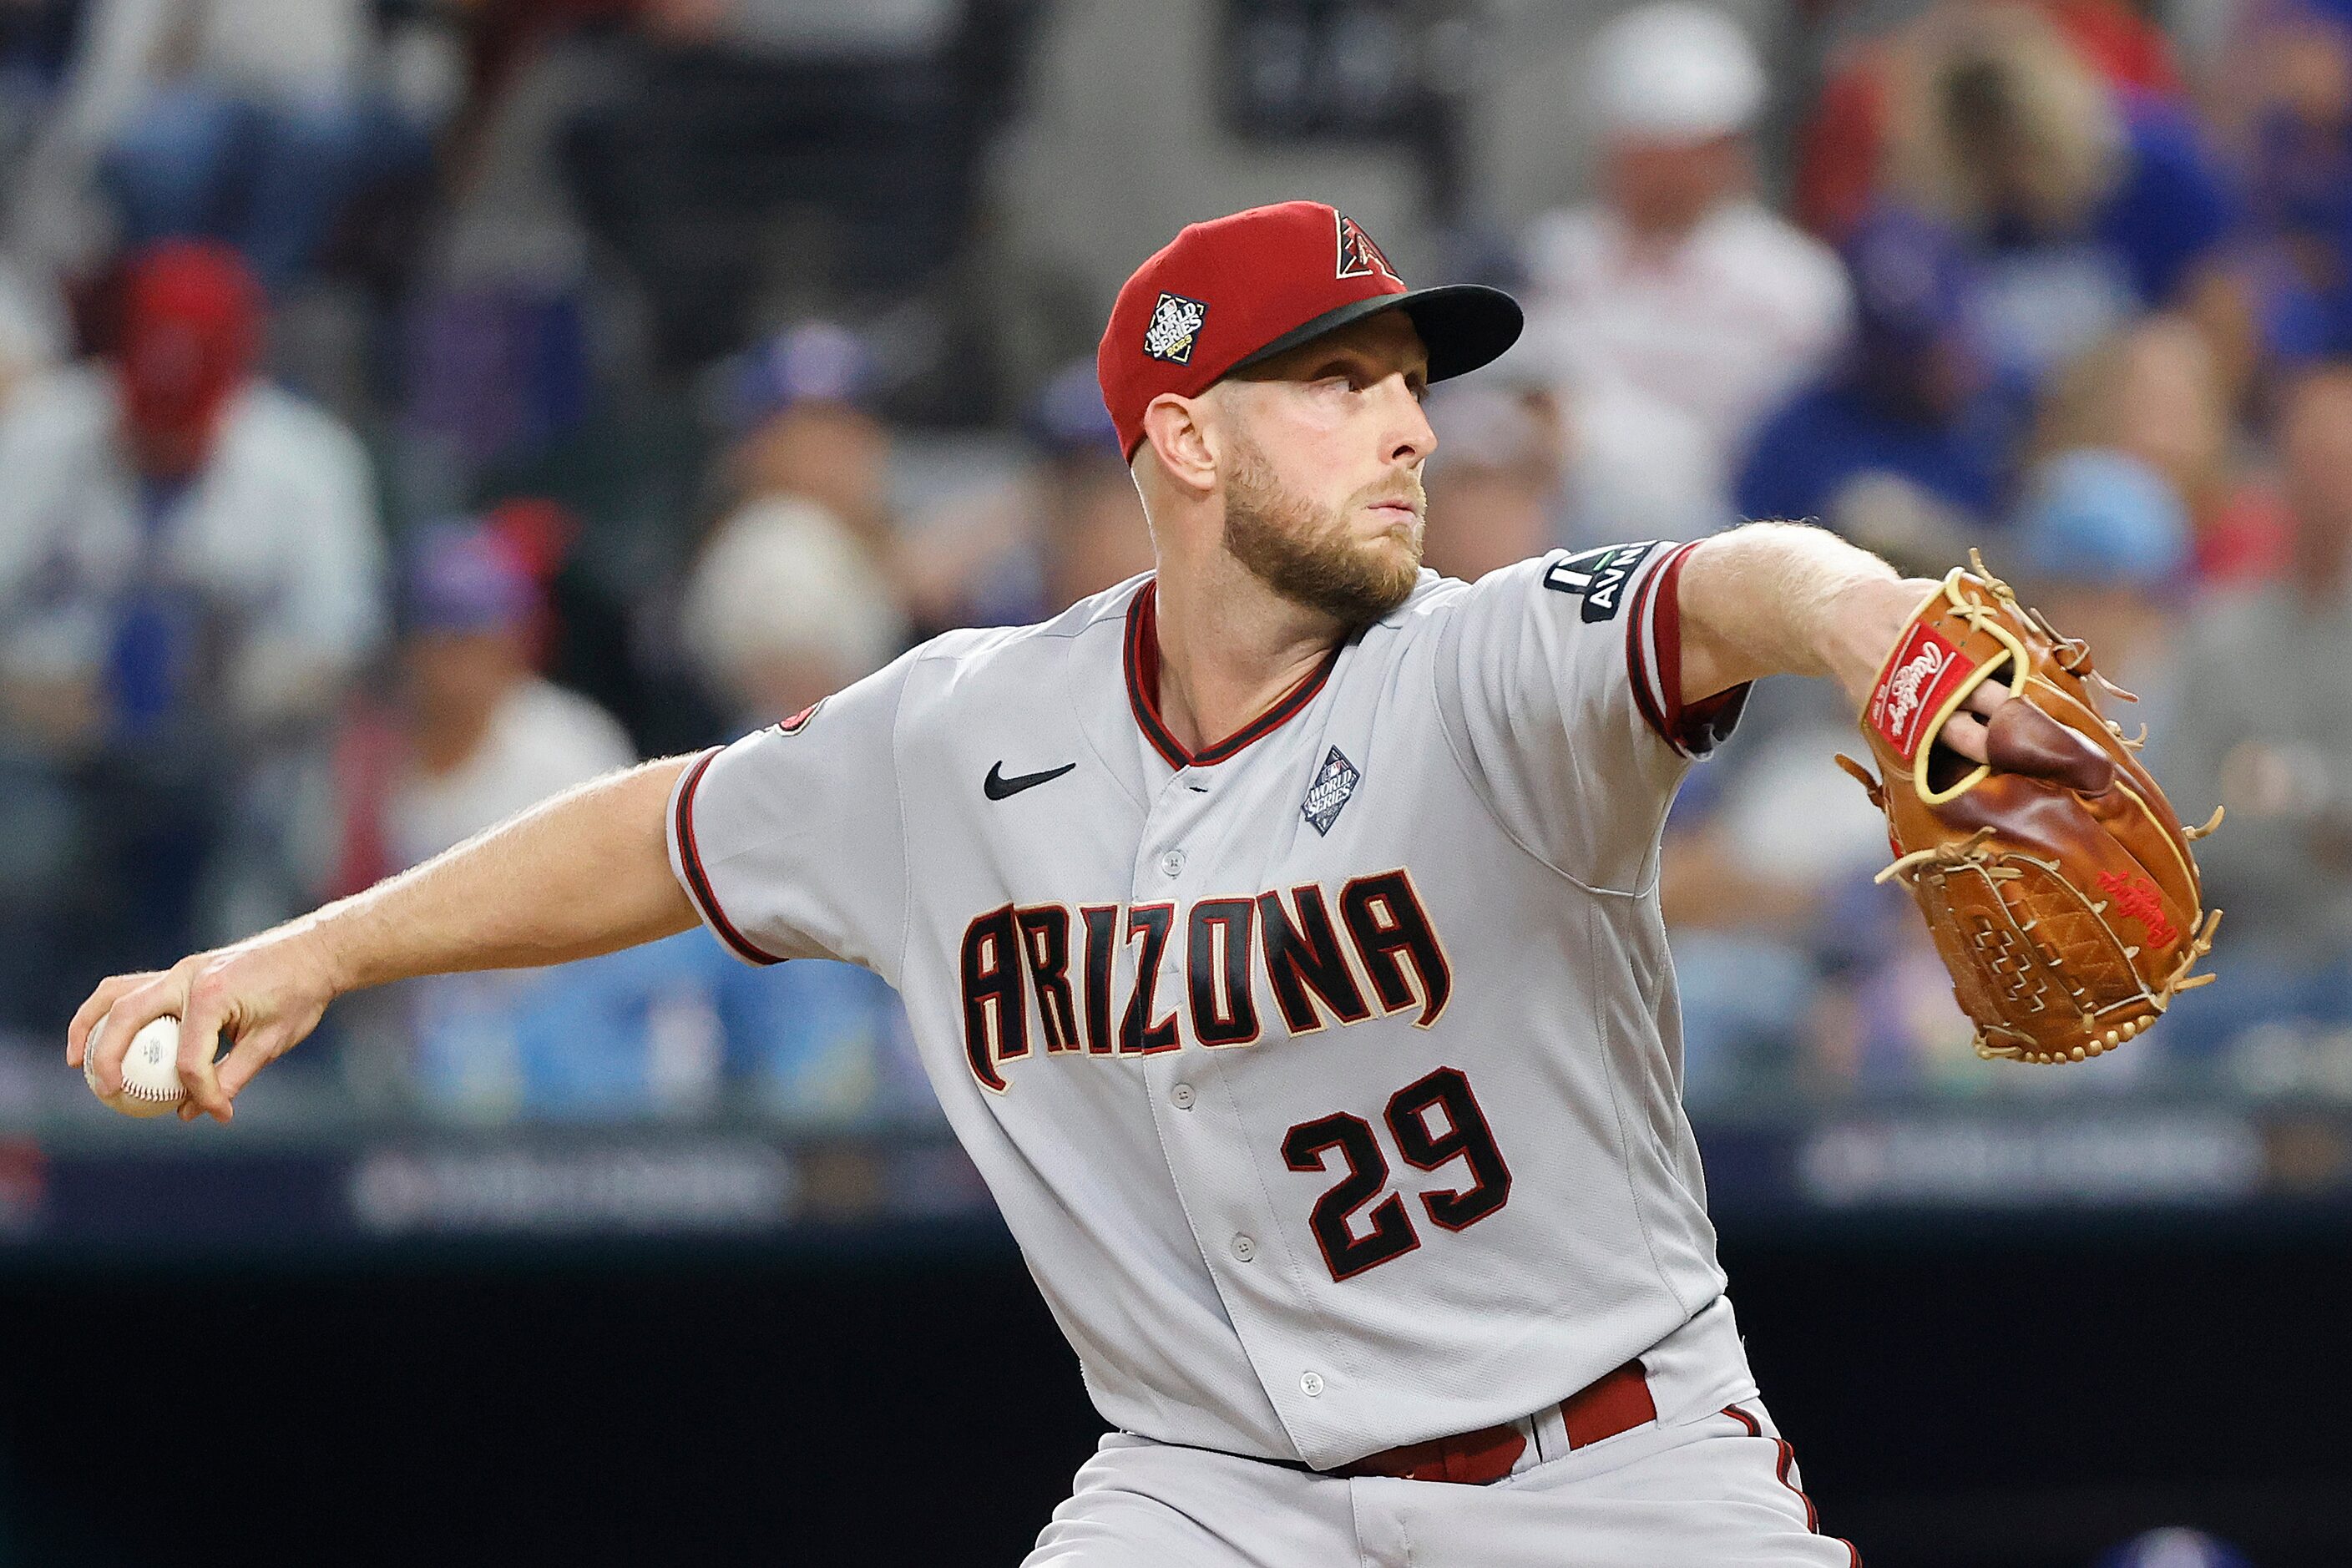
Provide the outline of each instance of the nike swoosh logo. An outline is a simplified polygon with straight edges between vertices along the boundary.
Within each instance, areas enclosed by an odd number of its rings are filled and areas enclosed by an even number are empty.
[[[1002,761],[992,765],[984,782],[984,794],[992,801],[1003,800],[1019,793],[1058,778],[1073,770],[1077,764],[1074,762],[1050,770],[1007,778],[1002,774]]]

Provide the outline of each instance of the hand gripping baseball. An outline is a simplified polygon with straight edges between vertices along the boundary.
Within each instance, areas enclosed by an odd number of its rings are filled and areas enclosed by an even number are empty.
[[[2022,606],[1972,553],[1973,571],[1954,570],[1925,600],[1899,632],[1860,715],[1880,772],[1839,757],[1886,815],[1895,859],[1879,879],[1899,879],[1915,895],[1984,1057],[2046,1063],[2085,1060],[2131,1039],[2163,1014],[2174,994],[2213,979],[2190,973],[2210,948],[2221,912],[2205,910],[2191,845],[2220,823],[2186,827],[2135,754],[2142,742],[2105,716],[2105,698],[2132,699],[2094,671],[2088,648]]]
[[[102,1095],[121,1092],[123,1055],[139,1030],[158,1017],[176,1016],[182,1020],[177,1070],[185,1096],[179,1110],[183,1121],[205,1113],[225,1123],[232,1119],[234,1099],[261,1068],[310,1035],[337,991],[320,954],[299,929],[271,931],[224,949],[187,957],[167,971],[112,976],[99,984],[68,1025],[67,1064],[80,1067],[86,1053],[95,1053],[94,1076]],[[217,1047],[228,1045],[226,1057],[215,1063]]]

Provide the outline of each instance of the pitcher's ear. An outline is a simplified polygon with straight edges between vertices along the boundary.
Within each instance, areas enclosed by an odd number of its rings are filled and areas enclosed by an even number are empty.
[[[1218,469],[1218,457],[1207,426],[1206,400],[1164,393],[1152,399],[1142,416],[1145,442],[1172,480],[1186,489],[1205,492],[1215,485]]]

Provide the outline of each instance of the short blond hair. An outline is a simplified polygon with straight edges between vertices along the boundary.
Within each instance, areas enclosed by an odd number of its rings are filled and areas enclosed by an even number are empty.
[[[1891,73],[1885,174],[1892,187],[1928,212],[1966,227],[1980,227],[1991,216],[1991,195],[1977,174],[1967,140],[1970,121],[1997,124],[2018,142],[2020,183],[2031,221],[2042,229],[2072,226],[2113,189],[2125,172],[2126,131],[2105,85],[2037,7],[2013,4],[1929,15],[1895,52]]]

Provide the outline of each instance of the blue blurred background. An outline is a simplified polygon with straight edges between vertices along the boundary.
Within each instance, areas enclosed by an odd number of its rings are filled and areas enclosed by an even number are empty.
[[[1983,1065],[1904,896],[1874,885],[1884,828],[1830,754],[1859,741],[1835,692],[1779,682],[1675,806],[1663,876],[1688,1032],[1688,1099],[1760,1365],[1834,1525],[1894,1563],[2340,1563],[2352,1450],[2315,1412],[2348,1375],[2336,1294],[2352,1222],[2352,6],[2332,0],[0,0],[0,1563],[299,1560],[389,1472],[416,1510],[334,1555],[535,1556],[624,1539],[730,1559],[1017,1560],[1093,1431],[1062,1348],[928,1094],[891,994],[842,965],[740,966],[702,932],[555,971],[446,978],[350,998],[215,1131],[113,1119],[59,1063],[63,1021],[96,979],[237,937],[428,857],[564,785],[783,718],[943,627],[1029,621],[1149,565],[1140,514],[1092,379],[1092,346],[1118,281],[1186,220],[1305,195],[1360,219],[1410,279],[1501,282],[1530,308],[1521,346],[1432,402],[1430,563],[1465,577],[1555,546],[1707,533],[1746,517],[1810,517],[1920,572],[1977,548],[2139,698],[2152,764],[2189,818],[2229,808],[2206,859],[2221,978],[2124,1054],[2071,1072]],[[241,1474],[239,1448],[301,1447],[302,1506],[186,1529],[116,1517],[90,1446],[138,1441]],[[76,1373],[142,1315],[216,1334],[226,1379],[94,1399]],[[902,1442],[935,1463],[910,1510],[857,1458]],[[520,1513],[482,1468],[528,1477],[549,1504]]]

